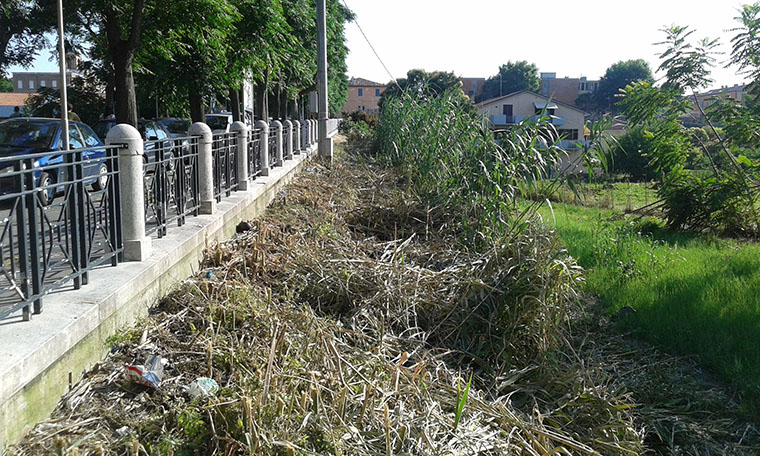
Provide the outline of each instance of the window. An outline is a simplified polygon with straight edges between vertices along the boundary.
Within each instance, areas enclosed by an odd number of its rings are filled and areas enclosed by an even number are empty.
[[[365,106],[360,105],[359,107],[358,105],[358,110],[363,111],[365,110]]]
[[[41,80],[40,82],[40,86],[41,88],[46,87],[46,82],[45,80]]]
[[[575,141],[578,140],[578,130],[576,129],[558,129],[557,132],[558,134],[562,139]]]
[[[380,93],[380,89],[375,89],[375,96],[379,97],[381,95]]]
[[[57,87],[57,80],[52,80],[52,87],[55,88]]]
[[[80,128],[80,133],[82,134],[85,143],[87,147],[92,147],[99,146],[100,142],[96,135],[94,135],[91,131],[86,128]]]
[[[28,87],[29,89],[33,89],[35,88],[34,85],[34,81],[30,80],[29,82],[28,80]]]
[[[509,116],[513,116],[513,105],[509,104],[505,104],[504,106],[503,104],[502,111],[503,115]]]
[[[363,90],[364,89],[360,88],[358,90],[358,96],[361,97],[363,96]]]
[[[23,81],[19,80],[17,84],[18,88],[19,89],[23,89]]]

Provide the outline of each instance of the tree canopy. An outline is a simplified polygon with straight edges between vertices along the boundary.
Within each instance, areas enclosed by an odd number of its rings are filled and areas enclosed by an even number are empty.
[[[475,101],[478,102],[509,94],[518,91],[527,89],[535,92],[539,90],[540,86],[540,80],[537,65],[524,61],[518,61],[514,62],[508,61],[506,65],[501,65],[497,74],[488,78],[484,83],[482,92],[477,96]]]
[[[437,71],[430,72],[420,69],[408,70],[406,78],[399,78],[395,83],[389,84],[387,88],[381,96],[379,104],[381,109],[386,102],[392,98],[398,97],[403,93],[407,93],[415,97],[435,97],[440,96],[448,91],[459,89],[461,93],[461,100],[464,105],[468,104],[469,99],[462,90],[462,82],[453,72]]]
[[[609,112],[616,112],[620,109],[615,105],[620,99],[620,90],[632,83],[639,81],[653,81],[652,72],[647,62],[642,59],[620,61],[610,66],[600,80],[598,89],[589,97],[585,97],[576,103],[594,111]]]
[[[39,20],[40,11],[36,3],[30,0],[1,0],[0,5],[0,78],[4,75],[10,65],[20,65],[25,67],[31,64],[41,48],[45,46],[45,40],[42,34],[43,28]]]
[[[67,46],[77,49],[90,60],[91,71],[106,88],[105,113],[114,110],[118,121],[134,124],[138,117],[138,106],[152,114],[158,114],[156,107],[159,101],[165,114],[184,115],[190,111],[194,120],[202,120],[205,107],[217,100],[239,117],[240,95],[245,82],[255,85],[259,117],[303,116],[299,108],[309,91],[316,90],[316,14],[314,1],[284,0],[177,0],[170,2],[155,0],[66,0]],[[328,68],[331,113],[339,113],[347,95],[345,25],[354,15],[337,0],[327,0]],[[39,5],[46,29],[53,30],[55,5],[52,0],[11,0],[22,5]]]

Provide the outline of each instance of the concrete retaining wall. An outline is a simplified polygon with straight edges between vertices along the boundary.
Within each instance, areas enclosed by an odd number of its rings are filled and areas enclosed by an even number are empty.
[[[21,321],[20,315],[0,321],[0,455],[5,447],[19,440],[27,429],[48,416],[68,389],[81,378],[82,374],[105,356],[107,339],[142,316],[176,285],[198,271],[204,250],[209,243],[231,237],[240,219],[250,219],[262,213],[280,189],[290,181],[308,159],[305,153],[285,162],[283,167],[271,168],[269,176],[252,180],[247,191],[236,192],[219,203],[215,214],[189,218],[183,227],[170,226],[166,237],[153,240],[152,253],[146,261],[123,263],[116,267],[106,267],[90,272],[90,283],[79,290],[65,289],[46,296],[44,311],[31,321]]]

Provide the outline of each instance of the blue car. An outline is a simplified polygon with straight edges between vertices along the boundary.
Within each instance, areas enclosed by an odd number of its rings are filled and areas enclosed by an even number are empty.
[[[64,155],[60,152],[62,148],[61,131],[61,120],[45,118],[13,118],[0,122],[0,187],[5,194],[15,190],[15,179],[3,178],[3,175],[13,171],[14,157],[30,154],[46,154],[34,160],[34,167],[38,169],[34,172],[37,188],[47,188],[39,193],[40,202],[44,205],[50,205],[58,192],[63,190],[64,186],[55,186],[56,183],[65,181],[64,168],[53,166],[64,162]],[[94,190],[101,190],[106,187],[108,180],[108,168],[105,149],[97,149],[105,146],[90,127],[80,122],[71,121],[69,125],[69,139],[70,149],[93,148],[82,153],[83,163],[83,174],[86,183],[91,184]]]

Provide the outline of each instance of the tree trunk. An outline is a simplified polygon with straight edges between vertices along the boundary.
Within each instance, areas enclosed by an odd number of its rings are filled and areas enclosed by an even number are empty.
[[[115,78],[112,72],[109,76],[105,91],[105,103],[103,115],[106,117],[112,114],[115,114]]]
[[[257,120],[261,120],[268,121],[268,112],[267,101],[266,84],[258,84],[256,87],[255,113]]]
[[[229,89],[229,96],[232,116],[234,121],[241,121],[240,103],[239,96],[239,91],[235,89]]]
[[[204,122],[205,118],[203,98],[201,94],[196,90],[191,89],[189,92],[189,97],[191,116],[191,120],[194,122]]]
[[[116,56],[112,55],[115,75],[114,76],[116,119],[117,123],[126,123],[136,127],[138,118],[137,113],[136,97],[132,67],[132,52]]]

